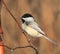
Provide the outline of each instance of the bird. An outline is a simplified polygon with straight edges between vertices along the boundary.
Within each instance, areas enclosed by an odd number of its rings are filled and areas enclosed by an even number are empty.
[[[36,37],[40,38],[38,37],[42,38],[40,37],[47,39],[47,40],[55,45],[57,45],[57,43],[49,38],[46,36],[48,36],[43,30],[40,25],[38,25],[34,19],[34,18],[31,14],[27,13],[26,13],[24,14],[23,14],[21,18],[22,24],[21,26],[23,31],[25,32],[31,37],[38,38]]]

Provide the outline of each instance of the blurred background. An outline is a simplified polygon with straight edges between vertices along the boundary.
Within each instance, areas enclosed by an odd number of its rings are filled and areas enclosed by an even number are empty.
[[[56,42],[57,42],[58,46],[56,46],[45,39],[43,38],[35,38],[31,41],[34,46],[37,47],[38,51],[39,54],[60,54],[60,0],[3,0],[10,11],[19,23],[21,26],[21,22],[20,19],[23,14],[28,13],[32,14],[33,15],[36,22],[41,26],[43,30],[48,36],[50,38]],[[2,2],[2,6],[0,1],[1,9],[0,7],[1,24],[3,32],[3,36],[1,38],[3,39],[3,43],[8,46],[12,48],[19,46],[25,46],[30,44],[28,43],[26,38],[19,27],[18,26],[16,22],[10,14],[3,3]],[[26,49],[18,49],[14,51],[14,54],[35,54],[35,51],[33,49],[29,48],[24,48]],[[5,48],[5,54],[11,54],[11,51],[9,49]]]

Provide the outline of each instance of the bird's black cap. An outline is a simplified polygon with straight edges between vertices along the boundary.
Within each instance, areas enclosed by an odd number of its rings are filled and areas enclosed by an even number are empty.
[[[27,13],[23,15],[22,18],[33,17],[31,14]]]

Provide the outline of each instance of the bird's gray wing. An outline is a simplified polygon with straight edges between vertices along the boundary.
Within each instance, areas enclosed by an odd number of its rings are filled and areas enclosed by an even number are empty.
[[[39,25],[35,22],[34,21],[31,25],[30,23],[30,27],[31,27],[36,30],[40,33],[44,35],[46,34],[44,32]]]
[[[30,25],[33,29],[37,30],[40,34],[45,35],[43,37],[55,45],[57,45],[56,42],[45,36],[49,36],[48,35],[44,33],[44,31],[40,28],[42,27],[38,27],[40,26],[35,22]]]

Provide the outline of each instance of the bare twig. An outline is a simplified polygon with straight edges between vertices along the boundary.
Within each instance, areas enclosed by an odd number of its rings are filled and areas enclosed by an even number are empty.
[[[38,51],[36,50],[37,49],[32,46],[23,46],[19,47],[11,48],[6,45],[0,45],[1,46],[8,48],[11,52],[11,49],[13,51],[20,48],[31,48],[35,50],[36,52],[36,54],[38,54]]]
[[[7,10],[10,14],[17,24],[18,26],[21,30],[25,37],[27,38],[26,34],[25,34],[20,25],[16,19],[17,19],[17,18],[13,16],[13,15],[7,7],[4,1],[3,0],[0,2],[2,2]]]

